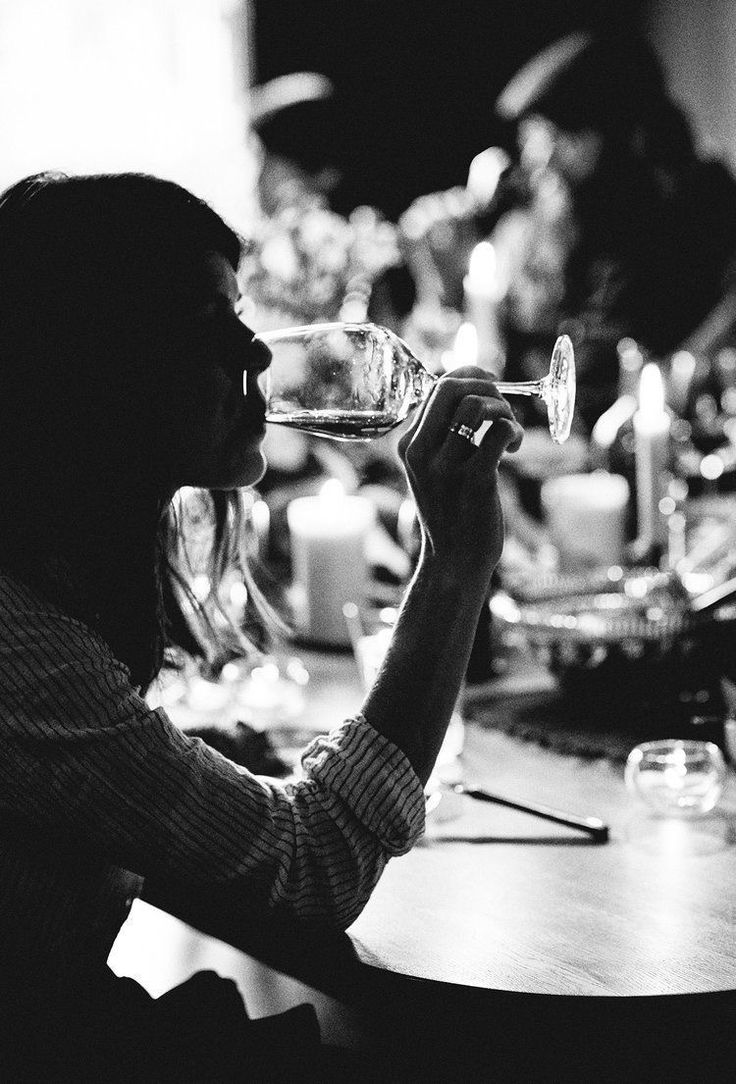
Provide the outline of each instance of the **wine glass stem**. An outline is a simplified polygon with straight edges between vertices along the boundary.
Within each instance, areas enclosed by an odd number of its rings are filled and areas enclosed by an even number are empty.
[[[496,382],[496,387],[499,392],[504,395],[518,395],[544,397],[544,380],[526,381],[518,382],[500,381]]]

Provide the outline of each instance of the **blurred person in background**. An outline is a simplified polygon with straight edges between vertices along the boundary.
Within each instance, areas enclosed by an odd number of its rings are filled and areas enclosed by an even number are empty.
[[[334,84],[325,74],[311,71],[299,71],[280,76],[250,88],[250,143],[257,165],[257,194],[262,212],[269,216],[289,207],[327,206],[341,179],[338,149],[336,143],[338,111],[336,104]]]
[[[673,352],[701,323],[723,295],[725,277],[736,248],[736,183],[721,162],[700,160],[685,113],[669,95],[660,62],[646,40],[637,34],[577,32],[558,40],[527,63],[508,84],[495,103],[498,115],[517,129],[518,159],[499,174],[499,182],[490,199],[466,201],[458,208],[457,197],[423,199],[407,211],[404,221],[412,235],[411,256],[420,230],[436,266],[449,272],[454,283],[445,290],[456,305],[461,294],[459,275],[478,239],[492,240],[505,289],[500,311],[506,358],[504,375],[511,379],[537,379],[547,372],[550,346],[559,332],[566,331],[575,344],[578,379],[578,425],[585,436],[617,395],[618,365],[616,346],[623,337],[632,337],[657,358]],[[518,407],[527,424],[543,426],[547,423],[537,401],[528,398]]]

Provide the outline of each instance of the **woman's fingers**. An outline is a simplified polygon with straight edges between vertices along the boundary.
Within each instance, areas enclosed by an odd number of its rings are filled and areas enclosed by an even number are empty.
[[[484,421],[493,422],[493,405],[500,401],[491,397],[474,394],[465,396],[458,405],[444,437],[442,452],[443,458],[453,463],[459,463],[469,458],[477,449],[482,438]]]
[[[520,445],[523,437],[523,429],[516,420],[507,402],[498,396],[469,395],[463,398],[446,433],[442,450],[442,457],[453,464],[465,462],[483,450],[483,460],[498,459],[504,450],[516,451]]]
[[[481,471],[491,472],[504,452],[518,450],[524,434],[508,403],[499,393],[489,373],[475,366],[468,366],[454,371],[437,382],[428,399],[419,411],[413,425],[401,438],[399,449],[411,479],[415,469],[434,461],[450,467],[459,466],[482,454]]]
[[[490,375],[479,367],[469,366],[454,371],[451,375],[443,376],[435,385],[413,432],[411,442],[417,452],[423,455],[431,454],[440,448],[452,423],[459,404],[466,396],[470,395],[499,397]]]
[[[504,416],[495,420],[484,437],[478,450],[479,469],[489,473],[496,468],[504,452],[516,452],[521,445],[523,437],[523,429],[516,421]]]

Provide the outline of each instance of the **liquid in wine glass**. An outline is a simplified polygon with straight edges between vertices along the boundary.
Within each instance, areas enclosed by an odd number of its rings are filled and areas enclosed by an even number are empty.
[[[342,441],[368,440],[386,433],[401,424],[417,406],[425,400],[438,378],[426,370],[404,341],[388,328],[370,323],[337,323],[316,324],[260,333],[258,337],[272,350],[272,363],[261,379],[267,404],[266,421]],[[546,403],[551,436],[559,444],[568,438],[573,415],[575,395],[574,349],[568,336],[562,335],[555,342],[549,373],[540,380],[512,383],[499,381],[495,384],[503,395],[521,394],[540,397]]]

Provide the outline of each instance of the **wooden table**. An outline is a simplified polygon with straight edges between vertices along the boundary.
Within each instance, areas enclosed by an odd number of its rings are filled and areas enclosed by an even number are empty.
[[[624,787],[621,769],[601,761],[589,762],[553,754],[534,745],[468,727],[464,761],[471,776],[496,791],[602,818],[611,828],[611,842],[594,846],[580,833],[516,812],[454,795],[445,796],[428,828],[428,838],[408,855],[390,864],[367,908],[349,932],[364,962],[423,979],[526,993],[627,996],[702,992],[736,987],[736,847],[733,840],[736,781],[729,779],[727,806],[704,821],[656,820],[638,808]]]
[[[724,799],[717,813],[697,822],[652,819],[626,792],[620,765],[562,756],[500,734],[468,726],[463,761],[465,775],[499,792],[601,818],[611,826],[610,843],[595,846],[579,833],[523,814],[448,793],[440,802],[424,839],[409,855],[392,860],[363,913],[343,937],[314,939],[299,933],[244,937],[225,921],[216,941],[139,902],[110,957],[114,970],[134,976],[156,994],[205,965],[238,978],[253,1015],[276,1011],[302,999],[316,1002],[328,1037],[357,1045],[400,1030],[403,1044],[450,1058],[457,1071],[477,1073],[490,1059],[513,1077],[535,1079],[543,1064],[576,1066],[582,1080],[595,1050],[596,1080],[613,1055],[634,1059],[618,1063],[617,1073],[640,1070],[633,1036],[657,1051],[656,1064],[677,1049],[685,1026],[698,1028],[711,1045],[733,1013],[736,987],[736,777],[731,769]],[[349,656],[314,657],[305,660],[313,675],[310,714],[334,722],[360,705],[360,692]]]

